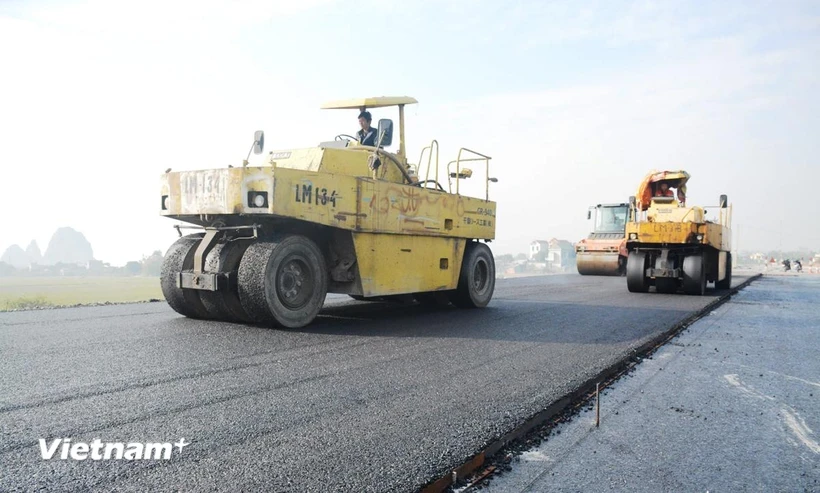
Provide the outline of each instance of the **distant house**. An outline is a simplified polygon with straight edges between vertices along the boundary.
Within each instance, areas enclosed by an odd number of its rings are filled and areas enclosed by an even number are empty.
[[[529,260],[531,261],[543,263],[543,266],[550,270],[562,270],[574,267],[575,263],[575,248],[569,241],[553,238],[547,241],[541,240],[535,240],[531,242],[529,252]]]
[[[557,269],[567,269],[573,267],[575,264],[576,255],[574,246],[569,241],[552,238],[548,243],[548,253],[546,257],[547,264],[550,268]]]
[[[546,253],[549,249],[549,242],[541,240],[536,240],[530,243],[529,260],[539,260],[543,261],[546,257],[547,253]],[[540,252],[544,252],[543,254]]]

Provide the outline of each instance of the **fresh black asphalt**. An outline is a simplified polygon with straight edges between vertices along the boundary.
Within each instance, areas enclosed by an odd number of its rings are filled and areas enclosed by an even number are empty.
[[[414,491],[442,475],[607,367],[714,300],[720,293],[708,288],[706,296],[628,293],[625,278],[568,275],[498,280],[491,305],[478,310],[360,302],[333,295],[315,323],[305,329],[287,330],[185,319],[169,309],[165,302],[0,313],[0,490],[237,491]],[[192,444],[168,461],[86,460],[41,459],[39,439],[71,438],[72,442],[177,442],[181,437]]]

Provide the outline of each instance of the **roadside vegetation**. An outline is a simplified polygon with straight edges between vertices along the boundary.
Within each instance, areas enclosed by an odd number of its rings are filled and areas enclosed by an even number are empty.
[[[95,304],[149,301],[153,299],[163,299],[158,277],[138,277],[0,277],[0,311],[25,310],[87,304]]]

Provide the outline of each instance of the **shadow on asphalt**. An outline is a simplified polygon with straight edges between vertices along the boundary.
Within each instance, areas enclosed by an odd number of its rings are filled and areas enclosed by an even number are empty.
[[[247,330],[271,331],[282,336],[318,334],[337,336],[415,338],[452,338],[549,343],[587,344],[618,343],[638,340],[664,326],[670,328],[725,291],[708,290],[705,297],[696,297],[704,302],[695,305],[692,298],[685,295],[635,294],[627,305],[583,303],[496,299],[483,309],[462,309],[451,306],[437,307],[391,302],[358,302],[352,300],[348,303],[326,306],[310,326],[297,329],[284,329],[259,325],[238,325],[215,322],[226,328],[233,326]],[[689,298],[687,306],[677,308],[646,306],[656,296]],[[643,314],[636,317],[636,307],[641,307]]]

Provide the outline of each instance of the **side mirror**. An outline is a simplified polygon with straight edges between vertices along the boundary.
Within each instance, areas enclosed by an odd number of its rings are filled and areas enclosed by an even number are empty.
[[[393,124],[392,120],[388,119],[380,119],[378,123],[378,135],[381,139],[379,146],[390,146],[392,142],[393,128]]]
[[[591,212],[589,209],[587,212],[587,220],[591,219]]]
[[[629,205],[633,207],[635,206],[636,202],[636,197],[634,196],[630,196],[629,199]]]
[[[726,194],[722,194],[721,196],[720,194],[720,208],[727,208],[728,203],[728,199]]]
[[[259,130],[255,132],[254,137],[253,154],[262,154],[264,147],[264,131]]]

